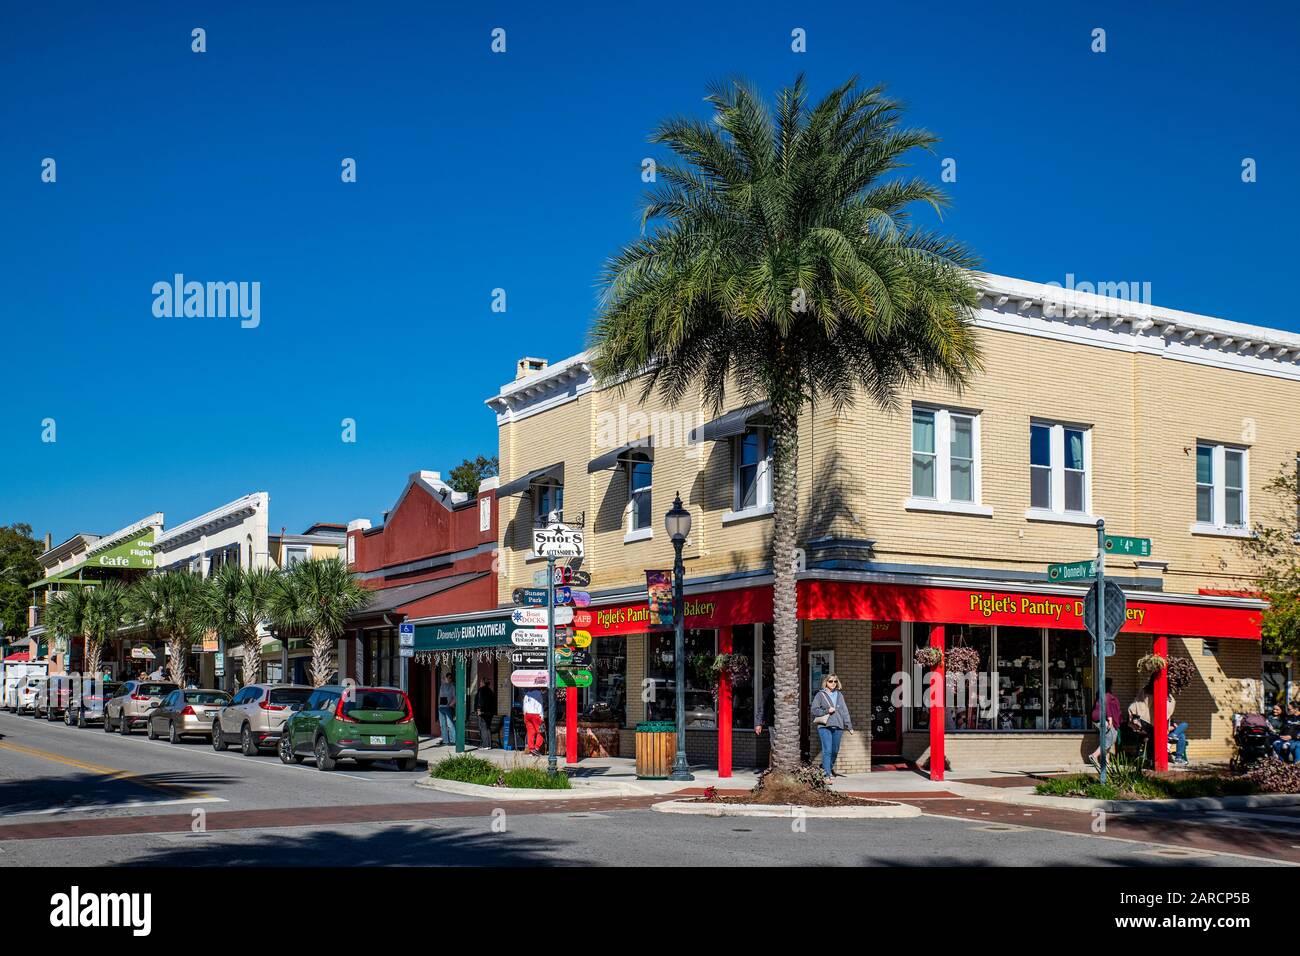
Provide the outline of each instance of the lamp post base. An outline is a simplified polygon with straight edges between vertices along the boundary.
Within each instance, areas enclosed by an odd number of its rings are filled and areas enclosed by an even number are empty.
[[[684,751],[678,750],[675,756],[673,766],[668,779],[674,781],[692,781],[695,779],[689,768]]]

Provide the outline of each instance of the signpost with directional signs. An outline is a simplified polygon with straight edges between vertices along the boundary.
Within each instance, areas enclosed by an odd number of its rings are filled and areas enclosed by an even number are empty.
[[[1096,573],[1096,562],[1092,560],[1078,562],[1054,564],[1048,564],[1048,579],[1054,583],[1064,583],[1076,581],[1082,581],[1094,578]]]
[[[1152,552],[1152,543],[1150,538],[1113,535],[1103,535],[1103,546],[1105,554],[1122,555],[1136,557],[1149,557]]]

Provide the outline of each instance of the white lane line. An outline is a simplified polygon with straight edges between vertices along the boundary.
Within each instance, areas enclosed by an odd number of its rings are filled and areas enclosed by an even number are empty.
[[[88,812],[103,810],[114,810],[128,808],[147,808],[191,804],[222,803],[230,802],[225,798],[215,797],[201,797],[170,800],[152,801],[139,800],[112,804],[98,804],[58,807],[6,815],[6,819],[19,816],[46,815]]]

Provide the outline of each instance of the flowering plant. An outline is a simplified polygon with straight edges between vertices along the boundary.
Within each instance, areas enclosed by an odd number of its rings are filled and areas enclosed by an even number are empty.
[[[943,651],[939,648],[926,645],[916,648],[914,655],[915,662],[923,668],[928,669],[933,669],[941,664],[943,660]]]

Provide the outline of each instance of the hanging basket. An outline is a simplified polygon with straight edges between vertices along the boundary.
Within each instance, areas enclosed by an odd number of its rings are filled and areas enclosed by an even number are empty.
[[[1171,656],[1168,661],[1167,670],[1169,694],[1176,698],[1189,686],[1197,675],[1197,669],[1191,658]]]
[[[933,669],[938,667],[943,661],[945,653],[939,648],[926,645],[916,648],[914,655],[915,662],[924,669]]]
[[[1147,680],[1167,667],[1168,662],[1166,658],[1160,655],[1152,653],[1139,658],[1137,662],[1137,671],[1142,680]]]

